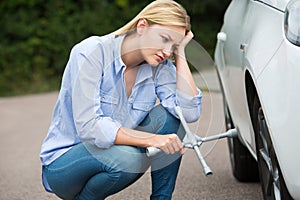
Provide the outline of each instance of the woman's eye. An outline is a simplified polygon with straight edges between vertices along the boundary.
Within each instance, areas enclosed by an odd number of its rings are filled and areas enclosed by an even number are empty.
[[[162,37],[162,41],[165,43],[167,43],[169,40],[170,39],[164,36],[160,36]]]

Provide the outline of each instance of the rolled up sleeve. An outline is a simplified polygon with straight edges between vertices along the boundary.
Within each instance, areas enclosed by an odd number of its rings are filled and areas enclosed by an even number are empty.
[[[176,68],[172,64],[168,63],[167,65],[160,66],[157,72],[155,81],[156,83],[156,90],[158,97],[160,100],[162,105],[172,114],[177,117],[175,110],[174,111],[175,106],[180,106],[186,121],[189,123],[196,121],[199,119],[202,108],[202,94],[201,90],[197,87],[198,94],[195,96],[191,96],[187,94],[183,91],[179,91],[176,87]]]
[[[186,121],[190,123],[198,120],[200,116],[200,114],[202,110],[202,94],[201,90],[197,88],[198,94],[199,95],[193,96],[187,95],[187,94],[179,90],[176,90],[176,94],[177,100],[176,104],[181,107],[182,111]]]

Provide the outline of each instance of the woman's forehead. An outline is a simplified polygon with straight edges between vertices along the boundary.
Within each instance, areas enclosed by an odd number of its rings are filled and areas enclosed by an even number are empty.
[[[154,24],[154,25],[151,26],[156,32],[164,34],[168,34],[171,38],[172,39],[177,42],[181,41],[181,39],[185,36],[185,32],[186,32],[185,28],[180,26],[170,26]]]

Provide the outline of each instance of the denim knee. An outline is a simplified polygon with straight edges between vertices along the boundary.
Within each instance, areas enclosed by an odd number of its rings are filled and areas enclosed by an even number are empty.
[[[158,134],[163,134],[178,133],[178,131],[181,131],[180,126],[180,120],[175,117],[170,113],[161,105],[157,105],[157,106],[150,111],[150,112],[140,124],[136,129],[138,130],[150,132]]]
[[[123,145],[114,145],[112,146],[108,149],[100,149],[93,145],[86,144],[86,148],[90,154],[104,166],[105,166],[105,170],[109,170],[126,172],[131,173],[143,173],[149,168],[150,164],[150,160],[147,156],[144,148],[135,147],[131,146]]]

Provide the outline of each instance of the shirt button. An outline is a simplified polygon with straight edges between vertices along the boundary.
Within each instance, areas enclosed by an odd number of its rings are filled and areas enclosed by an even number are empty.
[[[147,104],[146,107],[147,111],[149,108],[149,106]]]
[[[131,103],[133,103],[133,99],[129,99],[129,103],[133,104]]]

